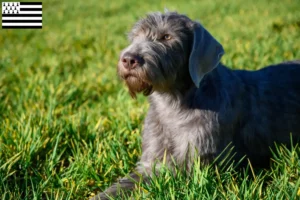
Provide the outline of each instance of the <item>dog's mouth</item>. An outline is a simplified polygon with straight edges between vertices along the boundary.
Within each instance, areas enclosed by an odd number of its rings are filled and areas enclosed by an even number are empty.
[[[125,82],[129,90],[129,92],[132,98],[136,98],[136,94],[139,93],[143,93],[143,95],[147,96],[151,94],[152,92],[153,86],[149,83],[143,80],[139,77],[133,74],[127,74],[120,77],[125,81]]]
[[[125,81],[129,79],[133,79],[137,78],[137,76],[132,74],[127,74],[122,77]]]
[[[118,74],[121,79],[124,80],[124,81],[128,88],[130,94],[132,98],[136,98],[136,94],[138,93],[142,93],[146,96],[150,95],[152,93],[153,89],[152,83],[149,81],[145,73],[144,73],[140,70],[136,69],[128,70],[124,68],[120,62],[119,61],[118,68]]]

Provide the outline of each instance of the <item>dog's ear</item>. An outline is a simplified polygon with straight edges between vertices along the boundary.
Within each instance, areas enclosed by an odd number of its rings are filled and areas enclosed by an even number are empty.
[[[195,23],[193,29],[193,36],[194,34],[192,50],[190,54],[189,63],[189,70],[192,80],[197,87],[199,87],[201,81],[205,74],[206,74],[213,70],[218,65],[223,54],[224,54],[224,50],[222,46],[204,27],[197,23]]]

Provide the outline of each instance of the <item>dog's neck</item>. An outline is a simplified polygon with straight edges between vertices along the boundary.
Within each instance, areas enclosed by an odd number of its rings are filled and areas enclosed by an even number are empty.
[[[169,106],[176,107],[181,109],[185,109],[200,108],[212,110],[218,110],[218,102],[221,101],[220,91],[227,92],[227,87],[234,87],[234,82],[235,76],[233,75],[231,70],[220,64],[219,66],[205,76],[202,80],[199,89],[194,85],[191,80],[187,81],[187,84],[178,84],[170,90],[166,91],[154,91],[149,97],[150,105],[156,106],[158,104],[164,104],[165,106]],[[227,81],[230,79],[232,81]],[[233,83],[230,85],[228,84]]]

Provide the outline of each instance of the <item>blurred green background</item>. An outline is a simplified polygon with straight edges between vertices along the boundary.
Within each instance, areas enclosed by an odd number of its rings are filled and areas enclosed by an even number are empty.
[[[141,152],[140,148],[142,124],[148,105],[145,97],[139,96],[137,100],[132,100],[116,74],[116,68],[119,52],[128,45],[126,34],[137,20],[152,11],[176,10],[187,15],[192,19],[200,21],[223,46],[226,53],[222,59],[222,63],[233,69],[245,69],[254,70],[270,64],[300,58],[300,0],[265,0],[255,1],[233,0],[204,0],[200,1],[186,0],[154,1],[90,0],[80,1],[62,0],[43,1],[43,29],[31,30],[0,30],[0,199],[85,199],[104,189],[119,177],[123,176],[133,168]],[[148,188],[134,194],[135,198],[158,199],[248,199],[284,198],[295,197],[299,186],[299,162],[296,158],[296,168],[285,169],[285,161],[277,171],[266,172],[257,179],[252,180],[244,186],[245,177],[239,173],[234,180],[229,176],[213,184],[217,178],[213,176],[212,183],[203,187],[195,180],[195,189],[188,192],[192,185],[186,184],[187,179],[170,182],[174,188],[181,186],[182,190],[166,195],[163,189],[154,190],[163,186],[165,179],[158,179],[158,185],[154,182]],[[205,196],[194,196],[194,192]],[[206,180],[211,176],[208,170]],[[152,189],[156,194],[149,194]]]

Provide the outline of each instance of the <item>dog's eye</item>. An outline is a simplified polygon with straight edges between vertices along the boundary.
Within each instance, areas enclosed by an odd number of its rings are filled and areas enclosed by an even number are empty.
[[[164,40],[170,40],[172,38],[171,35],[167,34],[166,34],[161,38]]]

